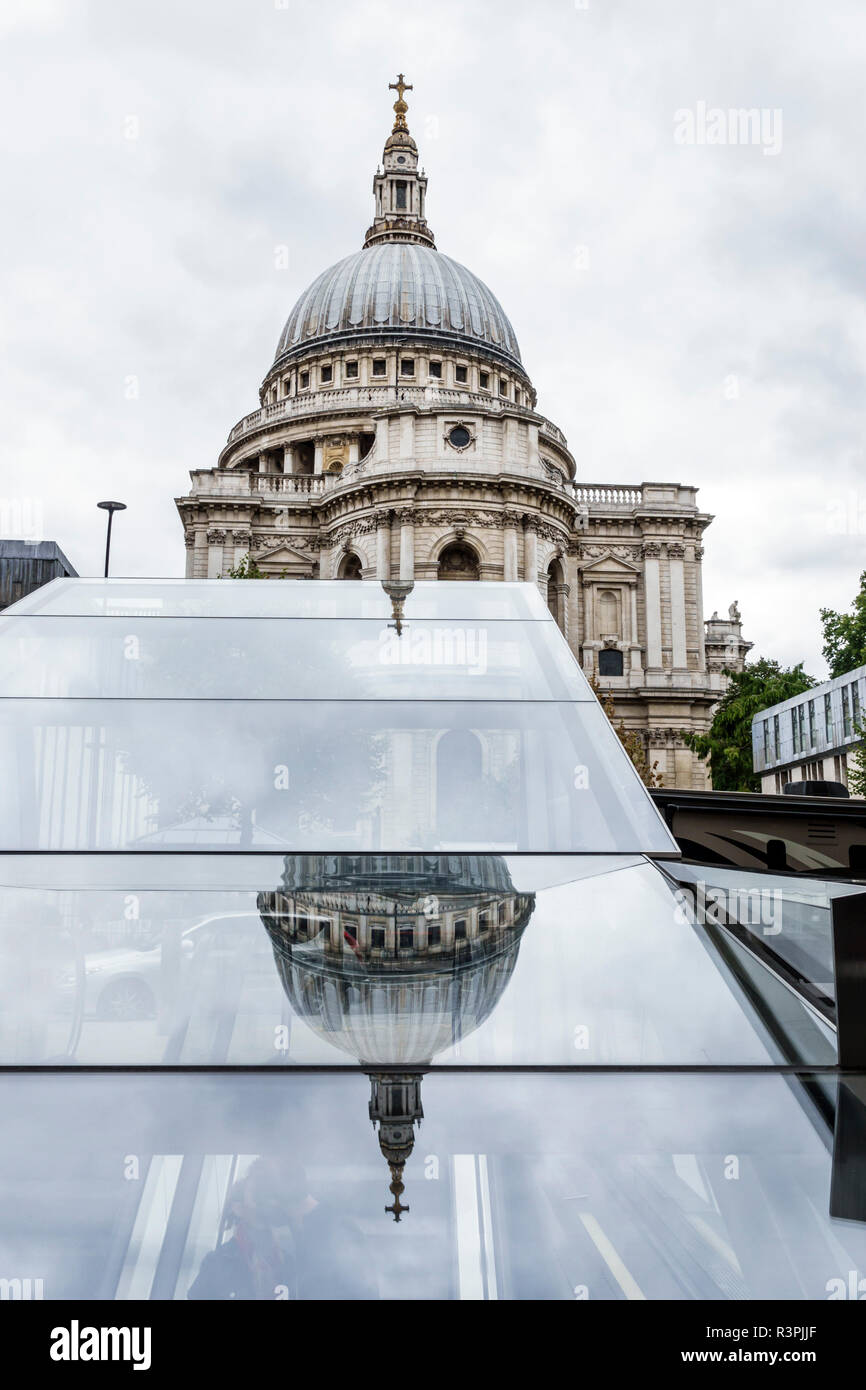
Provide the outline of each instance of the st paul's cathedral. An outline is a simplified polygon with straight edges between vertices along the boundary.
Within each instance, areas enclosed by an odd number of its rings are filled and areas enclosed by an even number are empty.
[[[427,181],[407,121],[409,85],[399,75],[394,123],[373,181],[374,217],[360,248],[323,272],[299,298],[288,318],[259,392],[260,406],[233,426],[215,468],[191,472],[191,491],[177,500],[187,548],[186,577],[218,577],[250,557],[263,575],[290,579],[519,581],[537,584],[583,670],[612,695],[617,715],[641,736],[666,785],[702,789],[708,784],[704,766],[683,743],[682,730],[704,731],[726,684],[725,669],[740,669],[749,650],[735,602],[725,618],[703,619],[702,582],[703,533],[713,518],[698,506],[696,488],[678,483],[584,483],[561,430],[537,410],[537,393],[522,360],[514,329],[497,298],[470,270],[438,250],[426,214]]]

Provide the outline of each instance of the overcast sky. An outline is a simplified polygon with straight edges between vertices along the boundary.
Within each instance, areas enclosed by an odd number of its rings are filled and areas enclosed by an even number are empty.
[[[119,574],[182,575],[185,546],[172,498],[188,490],[188,470],[212,466],[233,422],[252,408],[291,305],[320,270],[359,247],[372,213],[371,179],[391,124],[390,80],[402,69],[411,83],[409,120],[429,176],[428,211],[439,248],[468,266],[493,288],[511,318],[543,412],[565,430],[583,483],[674,481],[698,485],[701,507],[714,515],[704,556],[705,615],[738,599],[755,651],[823,674],[818,607],[848,607],[866,562],[864,92],[866,13],[860,0],[705,0],[427,0],[3,0],[0,16],[5,81],[0,103],[3,208],[0,534],[31,527],[59,542],[80,574],[101,573],[104,519],[94,503],[115,496],[130,508],[116,523],[112,568]],[[753,141],[711,143],[715,110],[762,109],[765,125]],[[288,246],[288,268],[277,268],[279,246]]]

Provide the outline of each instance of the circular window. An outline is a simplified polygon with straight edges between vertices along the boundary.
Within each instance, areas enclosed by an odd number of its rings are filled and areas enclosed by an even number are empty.
[[[402,156],[398,156],[396,162],[401,165],[406,163],[406,157],[401,155]]]
[[[471,436],[469,430],[464,426],[460,425],[454,427],[450,432],[448,438],[451,445],[456,449],[465,449],[471,442]]]

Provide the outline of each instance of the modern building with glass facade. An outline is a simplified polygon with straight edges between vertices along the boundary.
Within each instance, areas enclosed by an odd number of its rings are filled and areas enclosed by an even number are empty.
[[[753,765],[760,778],[763,792],[781,792],[786,783],[816,780],[834,781],[847,786],[847,759],[852,749],[863,741],[857,731],[866,701],[866,665],[816,686],[798,695],[755,714],[752,725]]]

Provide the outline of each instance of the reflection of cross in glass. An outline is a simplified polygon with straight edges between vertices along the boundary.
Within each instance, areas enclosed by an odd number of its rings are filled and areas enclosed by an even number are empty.
[[[404,79],[404,75],[400,72],[396,83],[389,83],[389,90],[394,90],[398,91],[398,99],[402,103],[405,90],[414,90],[412,84],[405,84]]]
[[[395,1199],[392,1205],[384,1207],[385,1213],[392,1213],[394,1221],[399,1223],[402,1214],[410,1212],[410,1207],[401,1204],[401,1197],[406,1188],[400,1178],[401,1165],[391,1167],[392,1179],[389,1189]]]

